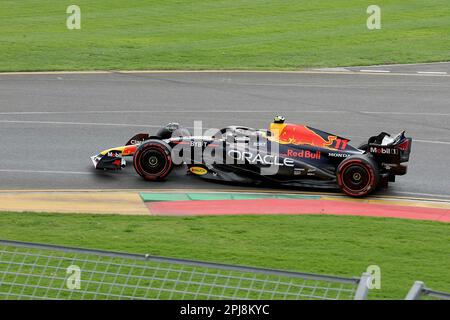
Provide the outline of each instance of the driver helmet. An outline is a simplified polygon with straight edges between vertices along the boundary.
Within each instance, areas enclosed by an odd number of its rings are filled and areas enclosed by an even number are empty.
[[[273,121],[273,123],[281,124],[285,122],[285,120],[286,120],[284,116],[278,115],[276,116],[275,117]]]

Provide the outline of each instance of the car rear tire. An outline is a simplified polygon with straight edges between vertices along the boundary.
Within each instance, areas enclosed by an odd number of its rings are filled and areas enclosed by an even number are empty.
[[[133,164],[136,171],[143,179],[150,181],[159,181],[165,179],[171,172],[174,166],[171,155],[171,147],[163,141],[159,140],[150,140],[139,146],[139,147],[134,155]]]
[[[379,181],[379,177],[378,166],[372,158],[364,155],[355,155],[347,158],[338,166],[337,173],[337,181],[340,188],[347,195],[354,197],[362,197],[366,196],[372,192],[377,188]]]

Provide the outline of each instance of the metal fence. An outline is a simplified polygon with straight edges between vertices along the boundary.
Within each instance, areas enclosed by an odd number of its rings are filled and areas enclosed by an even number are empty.
[[[216,299],[318,299],[322,300],[347,299],[366,299],[370,275],[364,273],[361,278],[348,278],[228,265],[144,255],[122,253],[0,240],[0,299]]]
[[[411,288],[406,297],[405,300],[450,300],[450,293],[441,292],[437,291],[427,288],[423,282],[421,281],[416,281]]]

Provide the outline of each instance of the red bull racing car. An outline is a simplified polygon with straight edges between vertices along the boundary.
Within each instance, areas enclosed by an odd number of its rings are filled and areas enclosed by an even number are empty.
[[[96,170],[120,170],[126,166],[126,157],[132,157],[135,171],[144,179],[150,181],[159,181],[167,178],[175,166],[186,165],[188,173],[209,180],[256,185],[277,185],[287,187],[328,188],[339,188],[349,196],[358,197],[365,196],[380,187],[386,187],[388,183],[395,181],[395,176],[406,174],[412,141],[402,132],[394,136],[384,132],[370,138],[367,143],[356,148],[350,145],[348,139],[303,125],[285,123],[284,117],[278,115],[266,130],[257,129],[241,126],[231,126],[200,136],[191,135],[189,131],[175,123],[170,123],[162,128],[153,136],[141,133],[134,136],[124,146],[108,149],[91,158]]]

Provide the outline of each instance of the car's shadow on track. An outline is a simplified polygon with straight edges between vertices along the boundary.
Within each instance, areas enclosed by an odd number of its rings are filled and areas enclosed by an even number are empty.
[[[214,192],[221,191],[234,191],[254,193],[303,193],[330,196],[334,196],[338,195],[345,196],[338,187],[334,188],[330,188],[288,187],[269,183],[251,184],[214,180],[209,180],[190,173],[185,165],[175,167],[166,180],[155,182],[146,181],[139,177],[134,170],[132,162],[128,161],[126,169],[115,171],[99,170],[89,167],[93,174],[96,182],[101,188],[140,189],[165,189],[178,190],[197,189],[203,191],[210,191]],[[375,196],[383,196],[388,195],[387,189],[381,188],[372,193]]]

